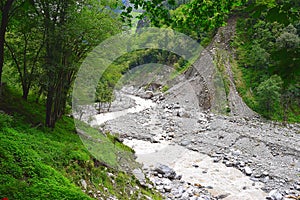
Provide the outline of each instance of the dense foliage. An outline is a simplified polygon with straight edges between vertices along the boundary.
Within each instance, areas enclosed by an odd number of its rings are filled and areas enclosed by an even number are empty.
[[[300,108],[300,59],[300,6],[298,1],[290,0],[277,2],[273,1],[259,2],[248,6],[242,11],[243,17],[238,20],[237,29],[237,34],[234,43],[236,50],[240,70],[241,70],[244,76],[236,78],[244,79],[245,85],[239,87],[240,93],[243,95],[244,99],[252,108],[266,117],[278,120],[291,121],[299,121]]]
[[[162,0],[153,1],[135,0],[130,1],[134,6],[135,10],[140,7],[147,12],[145,12],[138,17],[142,19],[145,18],[149,18],[152,24],[160,27],[165,26],[170,27],[176,30],[186,34],[202,43],[203,45],[207,45],[209,40],[215,32],[217,28],[223,26],[226,22],[227,17],[233,9],[244,4],[245,1],[241,0],[232,0],[226,1],[221,0],[217,1],[207,0],[195,0],[184,2],[177,2],[171,0],[166,2]],[[130,23],[131,17],[132,7],[127,7],[127,11],[123,13],[123,20]],[[177,3],[178,6],[171,6]]]
[[[39,100],[40,96],[46,102],[46,113],[45,124],[49,127],[54,127],[57,120],[64,114],[68,97],[78,69],[81,63],[91,49],[108,37],[120,31],[121,24],[116,13],[111,9],[116,6],[114,2],[105,2],[105,4],[98,1],[91,0],[87,1],[60,1],[56,0],[34,1],[25,0],[23,1],[13,1],[9,11],[5,3],[1,5],[2,15],[2,25],[5,25],[5,40],[2,44],[0,39],[0,45],[5,46],[4,62],[3,75],[4,81],[11,85],[21,86],[24,99],[27,99],[29,94],[35,94]],[[7,11],[9,15],[8,21],[3,22],[5,17]],[[7,4],[12,1],[5,1]]]

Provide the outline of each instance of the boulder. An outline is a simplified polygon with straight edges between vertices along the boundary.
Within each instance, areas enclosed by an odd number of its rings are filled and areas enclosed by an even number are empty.
[[[282,194],[277,190],[274,190],[270,191],[270,192],[267,198],[267,199],[272,200],[282,200],[283,198]]]
[[[171,179],[171,180],[175,178],[176,176],[176,172],[172,169],[169,167],[165,165],[159,164],[159,165],[155,167],[154,171],[158,172],[158,173],[163,175],[163,177]]]

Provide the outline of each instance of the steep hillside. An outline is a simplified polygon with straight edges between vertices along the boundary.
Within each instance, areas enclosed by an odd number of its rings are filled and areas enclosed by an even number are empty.
[[[160,197],[152,191],[140,185],[131,173],[123,172],[109,166],[109,164],[97,159],[86,149],[75,130],[73,119],[69,117],[65,117],[57,123],[56,129],[51,130],[40,125],[41,120],[40,113],[43,108],[40,104],[28,103],[6,89],[1,97],[0,110],[0,184],[0,198],[6,197],[13,200],[42,199],[133,199],[150,197],[154,199],[160,199]],[[106,144],[97,144],[102,148],[109,148],[113,152],[131,151],[127,146],[115,144],[116,142],[98,132],[102,141]],[[110,155],[103,154],[97,156],[113,163],[114,157],[109,157]],[[96,130],[86,127],[85,132],[95,132]],[[11,111],[8,113],[3,111]]]

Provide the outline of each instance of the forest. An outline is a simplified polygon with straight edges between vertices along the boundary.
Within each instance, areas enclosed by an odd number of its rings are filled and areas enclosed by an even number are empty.
[[[120,198],[129,199],[127,184],[138,185],[131,176],[106,166],[96,167],[98,162],[88,152],[80,142],[71,118],[72,92],[77,73],[84,60],[94,48],[107,39],[122,32],[147,27],[169,28],[191,37],[204,47],[208,46],[220,27],[226,26],[228,19],[233,18],[237,19],[235,38],[229,44],[237,64],[233,70],[236,86],[240,95],[250,108],[268,120],[273,120],[284,124],[300,122],[300,0],[294,0],[140,0],[120,1],[108,0],[104,1],[92,0],[1,0],[0,5],[0,164],[0,198],[5,197],[13,199],[92,199],[77,186],[82,177],[93,176],[88,183],[102,192],[108,188],[107,194],[114,194]],[[95,103],[111,103],[114,99],[113,91],[122,75],[134,67],[148,63],[158,63],[170,65],[181,74],[187,71],[192,65],[178,55],[158,49],[148,49],[127,53],[113,62],[99,81],[95,96]],[[157,199],[162,198],[153,191],[143,188],[136,192],[137,197],[139,192]],[[106,174],[110,170],[115,173],[116,189]],[[114,146],[115,138],[109,136],[106,140]],[[132,151],[119,144],[119,151]]]

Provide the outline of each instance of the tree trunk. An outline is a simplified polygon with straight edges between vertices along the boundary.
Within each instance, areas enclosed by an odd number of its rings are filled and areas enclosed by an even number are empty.
[[[48,91],[47,95],[46,108],[46,119],[45,123],[47,127],[54,128],[55,124],[55,121],[54,121],[52,112],[53,108],[53,97],[54,95],[53,88],[49,88]]]
[[[2,82],[2,74],[4,63],[4,53],[5,37],[6,29],[8,25],[9,17],[9,12],[11,8],[14,1],[15,0],[7,0],[3,8],[2,13],[2,17],[0,31],[0,86]]]
[[[27,101],[29,92],[29,87],[22,87],[23,93],[22,91],[23,95],[22,93],[22,98]]]

